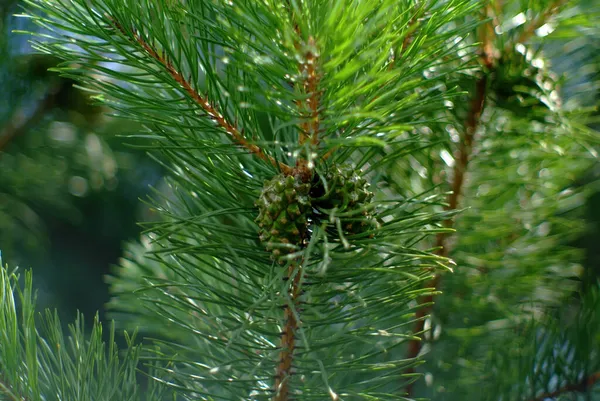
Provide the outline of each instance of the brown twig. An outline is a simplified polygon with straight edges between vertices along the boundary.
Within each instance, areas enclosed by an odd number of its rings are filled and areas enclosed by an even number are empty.
[[[482,76],[477,80],[474,94],[471,100],[471,106],[464,125],[464,130],[459,147],[454,157],[455,162],[453,170],[453,178],[451,184],[452,192],[449,196],[447,210],[456,210],[459,205],[459,199],[463,188],[465,175],[473,147],[474,135],[479,125],[485,102],[489,72],[493,69],[496,57],[494,44],[495,32],[494,25],[499,24],[498,9],[493,10],[490,3],[485,8],[485,18],[495,15],[491,21],[482,25],[480,29],[481,49],[480,62],[485,69]],[[566,0],[555,0],[546,11],[528,25],[518,38],[516,43],[521,43],[529,39],[536,29],[543,25],[556,11],[560,6],[564,4]],[[423,332],[425,319],[432,312],[432,305],[418,310],[416,315],[418,319],[414,329],[415,334]],[[436,245],[439,250],[438,255],[448,257],[450,250],[447,243],[448,233],[439,233],[436,238]],[[417,357],[421,349],[421,341],[413,341],[409,344],[408,355],[411,359]],[[441,276],[438,274],[426,285],[437,290],[440,284]],[[433,295],[429,295],[424,298],[423,302],[430,305],[433,301]],[[454,220],[445,220],[444,225],[449,228],[453,226]],[[511,43],[503,51],[508,51],[515,43]],[[409,396],[412,392],[412,384],[407,389]]]
[[[481,63],[487,71],[483,71],[481,77],[477,79],[474,92],[471,99],[469,111],[464,124],[463,134],[458,148],[454,155],[454,163],[452,179],[450,184],[452,191],[448,197],[446,210],[451,211],[457,210],[459,206],[459,201],[464,185],[465,176],[472,152],[475,133],[479,125],[484,106],[487,93],[488,71],[493,65],[493,37],[489,34],[495,32],[484,27],[482,32]],[[423,297],[423,302],[426,306],[417,310],[416,315],[417,320],[413,329],[416,334],[423,333],[426,317],[432,312],[434,297],[433,293]],[[450,249],[447,243],[449,233],[443,232],[436,236],[437,255],[445,257],[449,255]],[[422,346],[422,340],[413,340],[408,344],[407,358],[416,358],[420,353]],[[441,277],[438,273],[424,286],[436,290],[440,287]],[[454,224],[454,219],[448,219],[443,222],[445,227],[452,228]],[[413,382],[406,389],[409,396],[413,393]],[[407,373],[415,373],[412,367]]]
[[[301,146],[310,141],[311,147],[316,148],[319,143],[320,117],[319,109],[320,105],[320,92],[318,87],[320,79],[320,76],[317,70],[318,66],[318,59],[313,50],[316,46],[313,36],[308,38],[307,49],[304,54],[304,60],[299,63],[299,69],[302,75],[306,77],[302,84],[302,91],[306,98],[297,100],[296,104],[303,118],[299,128],[299,143]],[[311,174],[307,158],[299,157],[296,164],[297,171],[302,175],[304,180],[308,180]],[[297,44],[296,49],[301,50],[300,46]]]
[[[290,83],[292,87],[299,85],[301,92],[307,97],[304,99],[299,99],[295,102],[303,121],[299,124],[299,144],[303,145],[310,140],[311,147],[315,148],[319,145],[320,115],[319,111],[321,94],[319,90],[320,75],[318,69],[319,57],[314,51],[316,48],[316,43],[313,37],[309,36],[308,40],[305,46],[302,45],[302,33],[292,6],[289,1],[286,2],[290,20],[297,38],[294,42],[294,46],[297,52],[302,54],[303,58],[298,64],[299,73],[306,78],[298,84]],[[306,180],[310,178],[311,174],[307,159],[299,157],[296,164],[296,169],[301,175]]]
[[[563,394],[573,392],[579,392],[583,393],[589,389],[595,384],[600,381],[600,372],[596,372],[576,383],[568,384],[552,392],[542,394],[528,401],[543,401],[547,399],[553,399]]]
[[[233,141],[261,159],[271,164],[287,175],[293,174],[293,168],[281,162],[276,161],[272,156],[266,154],[261,148],[254,144],[250,143],[236,125],[232,124],[217,110],[216,106],[212,105],[206,97],[200,94],[194,89],[192,85],[175,67],[165,54],[160,54],[143,38],[135,31],[127,32],[121,24],[113,17],[109,17],[114,27],[120,31],[123,35],[132,39],[152,58],[165,68],[169,74],[205,112],[209,118],[216,122],[231,137]]]
[[[300,74],[306,77],[304,81],[300,84],[302,93],[306,95],[306,99],[299,99],[295,102],[302,117],[302,121],[299,127],[299,143],[302,147],[309,140],[312,147],[317,147],[319,143],[320,117],[319,111],[320,101],[320,93],[318,88],[320,77],[317,71],[318,63],[318,57],[313,51],[316,45],[313,37],[308,37],[307,50],[304,51],[298,40],[295,44],[296,50],[303,53],[304,59],[298,64]],[[310,177],[310,172],[307,159],[301,157],[297,159],[296,167],[301,172],[306,180]],[[298,25],[295,23],[295,30],[300,40],[300,31]],[[292,12],[292,19],[294,17]]]
[[[495,56],[497,55],[494,40],[496,35],[495,28],[499,23],[499,19],[496,11],[489,2],[484,8],[484,12],[481,19],[491,19],[488,21],[480,25],[479,30],[479,39],[481,42],[481,61],[485,67],[491,68],[493,64]]]
[[[454,157],[455,161],[453,172],[453,179],[451,184],[452,192],[448,198],[448,205],[446,209],[452,211],[458,209],[459,199],[463,188],[465,175],[472,150],[473,144],[474,134],[478,126],[480,117],[485,103],[487,80],[487,74],[485,74],[476,82],[476,90],[471,102],[471,108],[466,121],[464,135],[457,151]],[[413,329],[414,333],[423,333],[426,318],[432,311],[434,296],[432,293],[423,297],[423,303],[429,305],[417,310],[416,315],[417,320]],[[447,244],[448,233],[439,233],[436,238],[437,255],[447,257],[450,250]],[[415,358],[419,355],[422,345],[422,341],[417,340],[413,340],[409,343],[407,357],[410,358]],[[439,288],[441,279],[439,272],[424,286],[435,290]],[[452,219],[449,219],[444,222],[444,226],[448,228],[452,227],[454,223]],[[412,391],[412,384],[407,387],[408,394],[411,395]],[[413,368],[408,373],[414,373]]]
[[[403,39],[401,47],[399,53],[404,52],[412,42],[414,37],[413,35],[416,30],[416,24],[418,20],[422,17],[425,9],[425,2],[422,2],[409,21],[406,28],[407,30],[407,34]],[[414,6],[417,7],[417,5]]]
[[[319,111],[321,94],[318,87],[320,79],[318,68],[319,57],[314,52],[316,45],[313,36],[309,37],[306,46],[301,45],[302,35],[294,13],[289,2],[288,7],[291,20],[298,39],[294,43],[297,52],[303,53],[303,59],[298,65],[299,73],[306,78],[300,83],[300,90],[307,98],[297,100],[296,105],[303,119],[299,126],[299,142],[301,146],[310,141],[310,146],[316,148],[319,143],[320,117]],[[298,323],[296,313],[301,291],[302,261],[290,264],[287,275],[287,281],[290,285],[288,294],[292,303],[284,305],[284,326],[281,333],[279,363],[276,370],[273,401],[288,401],[290,396],[290,380],[292,373]],[[300,175],[303,181],[309,180],[312,174],[306,158],[299,157],[296,163],[295,174]]]
[[[289,397],[290,389],[289,381],[292,375],[293,357],[296,341],[296,333],[299,323],[294,312],[297,308],[301,291],[301,283],[302,269],[301,264],[294,275],[296,265],[291,263],[288,269],[287,280],[292,282],[289,291],[289,296],[291,300],[291,305],[286,304],[284,308],[284,315],[285,323],[281,335],[280,345],[281,347],[280,356],[275,378],[275,392],[274,401],[288,401]]]
[[[320,77],[317,72],[318,58],[313,51],[316,45],[313,37],[309,37],[308,42],[308,49],[305,54],[305,60],[300,63],[299,67],[302,73],[306,74],[306,79],[303,84],[303,90],[308,96],[304,103],[299,106],[308,110],[307,117],[301,126],[301,133],[299,141],[301,145],[310,139],[311,145],[317,146],[319,142],[318,136],[320,125],[319,107],[320,101],[320,93],[318,87]]]
[[[546,23],[550,17],[554,15],[560,7],[568,2],[565,0],[554,0],[548,8],[530,22],[524,29],[514,43],[508,44],[514,46],[515,44],[524,43],[530,39],[534,35],[535,31]]]

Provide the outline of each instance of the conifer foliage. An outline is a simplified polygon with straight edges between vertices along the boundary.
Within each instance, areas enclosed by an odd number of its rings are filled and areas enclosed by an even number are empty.
[[[143,343],[144,359],[152,362],[152,382],[189,400],[401,400],[414,395],[417,371],[440,377],[445,373],[429,365],[419,369],[434,294],[448,285],[443,305],[456,305],[489,289],[491,297],[506,289],[497,283],[523,273],[526,280],[501,296],[504,305],[518,306],[519,314],[493,309],[490,298],[471,311],[462,305],[434,311],[434,317],[458,332],[465,313],[478,325],[491,320],[528,320],[549,303],[526,294],[551,289],[566,276],[551,277],[552,267],[515,263],[518,252],[545,252],[557,243],[548,240],[540,247],[534,234],[524,231],[563,211],[564,202],[545,206],[558,187],[518,186],[536,172],[531,166],[555,145],[576,153],[580,164],[571,166],[570,175],[584,170],[595,156],[587,142],[591,131],[574,121],[556,98],[556,79],[546,74],[523,45],[559,5],[515,1],[503,6],[508,14],[528,8],[538,16],[518,35],[497,22],[501,3],[464,0],[376,0],[235,1],[223,0],[27,0],[30,16],[49,31],[35,43],[37,49],[65,60],[61,73],[80,82],[120,118],[141,122],[146,131],[136,134],[168,171],[168,192],[156,192],[151,201],[163,219],[149,226],[140,244],[130,244],[123,261],[108,280],[114,297],[110,306],[118,325],[153,338]],[[497,180],[483,195],[477,213],[493,222],[498,215],[487,214],[492,198],[510,197],[498,207],[509,213],[520,205],[544,205],[543,214],[517,214],[519,229],[494,226],[495,233],[485,235],[486,224],[466,226],[465,242],[449,243],[450,233],[476,216],[453,222],[463,205],[458,198]],[[468,273],[449,275],[450,255],[459,261],[459,269],[489,258],[489,263],[507,261],[495,284],[484,282],[471,293],[459,295],[460,285],[481,278]],[[21,398],[22,375],[0,375],[0,383]],[[438,353],[470,348],[461,336]],[[563,266],[576,256],[550,252],[555,266]],[[546,167],[550,175],[564,167],[564,160],[553,159]],[[520,241],[504,257],[504,241]],[[473,159],[474,150],[500,157]],[[484,125],[487,138],[480,148],[476,142]],[[532,147],[532,134],[540,135],[541,147]],[[534,312],[520,307],[529,302],[537,305]],[[467,181],[467,165],[478,168]],[[468,373],[480,378],[483,372],[472,368]],[[563,230],[565,221],[557,218],[556,226]],[[458,379],[456,389],[471,380]],[[490,239],[500,231],[507,237]],[[49,397],[42,391],[32,399]]]
[[[52,1],[28,2],[42,13],[36,20],[54,30],[54,39],[36,43],[39,49],[78,63],[77,70],[62,69],[65,75],[86,72],[79,79],[121,117],[140,121],[149,129],[145,136],[170,172],[171,194],[156,194],[155,205],[164,215],[163,222],[149,229],[148,258],[158,263],[156,274],[147,276],[148,260],[134,266],[141,271],[119,271],[114,279],[117,309],[125,307],[118,297],[132,297],[118,288],[137,288],[135,305],[146,305],[136,312],[143,331],[161,339],[155,357],[172,364],[156,378],[192,398],[268,399],[369,397],[399,399],[412,376],[401,376],[416,360],[406,359],[399,350],[411,336],[409,328],[418,296],[431,291],[421,284],[447,261],[415,245],[447,215],[432,208],[440,199],[425,193],[404,200],[387,192],[382,168],[401,153],[410,154],[424,145],[419,136],[404,134],[421,123],[427,110],[439,108],[451,93],[431,94],[446,78],[425,79],[421,72],[442,54],[452,57],[471,24],[469,16],[475,5],[468,2],[432,3],[419,39],[432,45],[432,51],[422,53],[414,46],[403,49],[414,12],[408,2],[325,2],[109,1]],[[367,180],[381,187],[381,194],[368,192]],[[378,224],[362,224],[362,220],[374,220]]]

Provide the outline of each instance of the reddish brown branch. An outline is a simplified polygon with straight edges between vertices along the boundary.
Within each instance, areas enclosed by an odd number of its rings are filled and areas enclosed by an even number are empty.
[[[598,382],[600,382],[600,372],[596,372],[576,383],[566,385],[552,392],[542,394],[530,400],[531,401],[543,401],[547,399],[553,399],[563,394],[573,392],[578,392],[583,393],[590,389]]]
[[[476,86],[471,101],[470,110],[465,121],[463,135],[458,149],[454,156],[454,162],[453,175],[451,184],[452,192],[449,196],[447,210],[456,210],[459,205],[459,200],[464,184],[464,180],[473,147],[474,135],[479,125],[482,112],[484,108],[487,88],[488,72],[493,68],[496,56],[494,44],[495,32],[494,26],[498,24],[498,8],[495,13],[489,3],[485,8],[484,19],[493,16],[491,21],[481,25],[479,33],[481,41],[481,63],[484,68],[483,74],[476,82]],[[566,0],[555,0],[548,9],[530,23],[518,38],[517,43],[522,43],[529,39],[536,29],[543,25]],[[414,328],[414,333],[422,333],[424,329],[425,319],[432,311],[433,295],[429,295],[423,298],[423,302],[429,306],[419,309],[416,314],[418,320]],[[436,238],[437,254],[446,258],[449,254],[450,250],[447,243],[448,233],[439,233]],[[408,348],[408,358],[416,358],[421,350],[421,341],[412,341]],[[437,290],[440,283],[440,277],[437,273],[426,286]],[[450,228],[454,225],[454,221],[450,219],[444,222],[444,226]],[[410,396],[412,392],[412,384],[406,388]],[[409,372],[414,373],[413,368]]]
[[[308,45],[309,49],[306,53],[304,62],[300,64],[301,71],[306,74],[306,79],[304,83],[304,93],[308,94],[306,101],[306,109],[308,109],[308,115],[301,129],[303,134],[300,139],[300,144],[304,144],[309,138],[312,145],[316,146],[319,142],[318,133],[319,133],[320,119],[319,113],[320,95],[318,88],[320,78],[317,72],[318,57],[314,54],[312,49],[316,46],[314,38],[310,37],[308,41]]]
[[[484,71],[482,76],[476,81],[475,90],[471,99],[469,111],[465,121],[463,134],[458,148],[454,155],[454,164],[451,185],[452,191],[448,197],[446,210],[453,211],[458,209],[459,201],[464,185],[465,176],[472,151],[475,133],[479,125],[482,112],[484,108],[487,89],[488,72]],[[432,293],[422,299],[423,303],[427,305],[416,312],[417,321],[413,329],[414,334],[423,333],[426,317],[432,312],[434,297]],[[492,37],[484,35],[481,58],[483,65],[488,68],[492,67],[493,57],[489,52],[494,50],[490,42]],[[439,233],[436,238],[437,255],[447,257],[450,250],[447,243],[448,233]],[[407,355],[408,358],[416,358],[420,353],[422,346],[422,341],[414,340],[409,343]],[[439,288],[441,279],[438,273],[424,286],[435,290]],[[444,220],[444,226],[451,229],[454,224],[453,219]],[[412,395],[413,383],[407,387],[408,396]],[[412,367],[407,373],[415,373]]]
[[[301,88],[302,92],[307,98],[297,100],[296,104],[302,117],[302,121],[299,127],[300,132],[299,137],[299,144],[302,145],[309,141],[312,147],[317,147],[319,143],[320,117],[319,109],[320,103],[320,93],[318,88],[320,76],[317,70],[318,62],[318,58],[313,51],[316,45],[313,37],[309,37],[307,46],[308,48],[304,55],[304,60],[299,65],[299,69],[301,73],[305,78]],[[296,168],[307,178],[311,177],[307,159],[301,157],[297,159]],[[296,46],[299,51],[301,46]]]
[[[319,88],[320,74],[318,70],[319,56],[315,54],[316,44],[314,37],[309,36],[307,43],[303,45],[302,33],[298,21],[298,17],[294,11],[292,6],[288,0],[286,3],[290,20],[297,38],[294,42],[294,46],[297,53],[301,54],[303,60],[298,63],[298,69],[300,74],[303,79],[297,84],[290,82],[291,87],[297,86],[306,98],[296,100],[296,105],[301,116],[302,121],[299,126],[299,144],[302,145],[310,141],[311,146],[316,147],[319,143],[320,117],[319,111],[321,95]],[[310,170],[308,166],[308,162],[305,158],[301,157],[297,159],[296,167],[297,171],[306,179],[310,178]]]
[[[519,43],[524,43],[528,41],[534,34],[536,30],[542,26],[557,12],[560,7],[568,2],[565,0],[554,0],[542,13],[535,18],[526,26],[517,39],[512,45]]]
[[[496,53],[494,39],[496,35],[495,31],[495,27],[499,25],[499,19],[496,12],[490,3],[488,3],[483,10],[484,11],[481,17],[483,20],[490,19],[486,22],[481,24],[479,28],[479,38],[481,41],[481,62],[488,68],[492,67]]]
[[[481,114],[483,110],[485,102],[487,82],[487,75],[484,75],[476,81],[476,89],[471,102],[471,108],[465,123],[465,128],[462,140],[454,157],[455,162],[453,170],[453,179],[451,184],[452,192],[449,196],[447,210],[457,210],[459,203],[459,199],[463,188],[465,175],[472,150],[473,144],[474,134],[479,124]],[[416,315],[417,321],[412,331],[417,334],[423,332],[426,317],[431,313],[434,299],[433,294],[429,294],[423,298],[422,302],[429,305],[417,310]],[[438,247],[437,255],[445,257],[449,256],[449,248],[446,242],[448,237],[448,233],[439,233],[436,237],[436,247]],[[410,358],[416,358],[420,353],[422,346],[422,341],[414,340],[409,343],[407,357]],[[440,284],[440,275],[436,274],[433,279],[428,282],[425,287],[434,289],[438,289]],[[451,228],[454,222],[451,218],[444,222],[445,227]],[[412,391],[412,384],[407,387],[408,394],[411,395]],[[410,369],[408,373],[414,373],[414,369]]]
[[[299,128],[299,144],[303,145],[309,141],[311,146],[316,147],[319,142],[320,116],[319,112],[320,100],[320,93],[318,88],[320,76],[317,70],[319,58],[314,52],[316,45],[313,36],[309,37],[305,49],[302,45],[302,35],[296,17],[288,1],[288,8],[297,38],[294,44],[296,51],[302,54],[303,59],[298,65],[299,72],[304,79],[298,84],[289,83],[293,86],[298,85],[301,92],[306,97],[295,102],[302,119]],[[294,352],[296,345],[296,335],[299,323],[296,315],[301,289],[302,266],[300,260],[299,265],[293,263],[288,267],[287,280],[289,284],[289,297],[292,303],[284,305],[284,326],[281,333],[279,363],[276,370],[273,401],[288,401],[290,397],[291,386],[290,381],[293,371]],[[304,182],[311,178],[311,170],[308,165],[308,159],[299,156],[296,163],[295,174],[299,174]]]
[[[299,65],[300,73],[306,77],[301,87],[302,93],[308,96],[304,99],[300,99],[295,102],[302,117],[302,121],[299,127],[299,144],[302,145],[309,141],[312,146],[316,147],[319,142],[320,117],[319,113],[320,95],[318,90],[319,76],[316,69],[317,67],[318,58],[312,51],[315,45],[314,39],[310,36],[308,46],[309,48],[304,55],[305,59]],[[308,166],[307,158],[299,157],[296,164],[297,170],[301,172],[307,180],[310,176],[310,170]],[[300,45],[296,45],[296,50],[301,51]]]
[[[416,30],[416,24],[423,15],[425,10],[425,1],[418,6],[416,4],[415,7],[420,7],[415,12],[409,21],[406,28],[407,32],[403,39],[399,54],[405,51],[409,47],[415,37],[413,35]]]
[[[169,74],[205,112],[209,118],[216,122],[231,137],[233,141],[261,159],[271,164],[286,174],[292,174],[293,168],[281,162],[276,161],[274,158],[264,153],[262,149],[256,145],[249,142],[238,128],[225,119],[215,106],[210,103],[207,98],[197,92],[188,80],[179,72],[168,58],[164,54],[160,54],[138,33],[133,31],[130,35],[119,22],[113,18],[109,16],[115,28],[119,30],[124,36],[132,38],[137,44],[143,48],[147,55],[154,59],[166,69]]]
[[[300,281],[302,273],[302,268],[300,265],[294,277],[295,265],[291,264],[288,269],[288,274],[287,278],[291,283],[289,294],[291,301],[291,305],[286,304],[284,308],[284,315],[285,323],[281,334],[280,345],[281,349],[280,356],[280,361],[276,371],[275,384],[275,392],[274,401],[288,401],[290,392],[290,388],[289,381],[292,375],[293,357],[296,341],[296,334],[298,327],[298,322],[294,313],[294,309],[297,309],[300,293],[301,295],[301,285]]]

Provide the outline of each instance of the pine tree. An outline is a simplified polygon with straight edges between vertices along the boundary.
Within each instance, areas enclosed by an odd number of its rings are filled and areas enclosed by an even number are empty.
[[[169,192],[156,192],[151,201],[163,219],[148,226],[140,243],[132,243],[114,275],[108,278],[114,296],[110,306],[119,328],[138,329],[148,338],[141,346],[131,342],[121,363],[111,342],[106,366],[95,324],[91,339],[85,343],[78,325],[72,331],[73,347],[64,354],[56,323],[48,317],[45,331],[34,331],[31,295],[20,296],[24,313],[19,325],[14,300],[16,277],[3,270],[2,343],[0,350],[0,393],[12,399],[136,399],[140,391],[132,371],[141,358],[151,365],[149,400],[169,396],[205,400],[390,400],[414,397],[521,400],[555,398],[569,393],[592,392],[600,367],[598,355],[598,281],[581,272],[581,255],[568,244],[582,233],[582,203],[588,187],[575,181],[596,162],[596,134],[586,124],[590,111],[580,109],[586,93],[561,98],[563,82],[551,72],[549,52],[577,35],[578,27],[591,27],[600,11],[592,5],[542,1],[520,2],[433,1],[337,1],[28,0],[34,20],[51,31],[35,47],[67,61],[61,74],[79,81],[121,118],[142,123],[147,130],[138,135],[168,171]],[[76,365],[84,355],[110,373],[93,375],[93,367]],[[579,286],[575,278],[588,278],[588,286]],[[24,295],[32,291],[28,274]]]

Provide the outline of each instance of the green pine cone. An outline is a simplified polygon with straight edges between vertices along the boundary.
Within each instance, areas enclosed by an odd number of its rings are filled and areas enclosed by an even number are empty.
[[[260,211],[256,221],[260,228],[259,233],[259,238],[269,252],[270,250],[274,259],[285,254],[293,253],[303,246],[307,237],[308,227],[308,215],[311,210],[311,205],[309,195],[310,183],[302,183],[299,179],[292,176],[285,176],[281,174],[265,182],[263,190],[255,204]]]
[[[547,110],[557,110],[560,106],[560,99],[558,95],[558,81],[547,68],[546,63],[542,58],[535,58],[524,48],[506,51],[499,60],[492,76],[491,88],[494,95],[497,106],[511,111],[521,116],[527,116],[531,118],[542,117]]]
[[[347,165],[340,166],[332,166],[329,170],[314,186],[311,194],[313,197],[313,206],[323,213],[323,215],[329,215],[329,210],[336,208],[336,213],[340,219],[342,229],[345,234],[359,234],[369,229],[374,225],[375,221],[369,210],[365,209],[373,198],[373,194],[369,189],[370,185],[362,175],[362,172]]]

